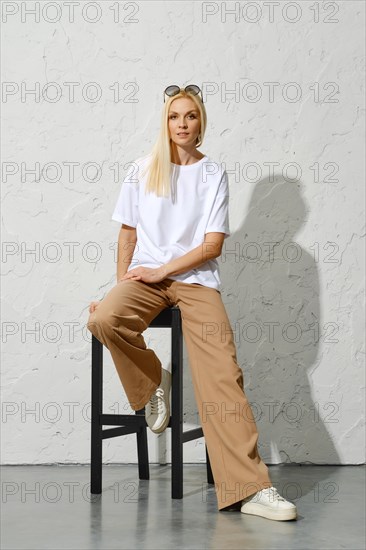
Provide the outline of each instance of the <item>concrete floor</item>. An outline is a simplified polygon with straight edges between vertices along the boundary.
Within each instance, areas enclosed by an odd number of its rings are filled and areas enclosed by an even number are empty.
[[[89,495],[89,466],[5,466],[1,468],[2,482],[1,549],[14,549],[130,549],[303,549],[365,549],[365,470],[363,466],[303,466],[293,465],[269,466],[272,482],[283,495],[298,506],[298,519],[294,521],[280,522],[242,514],[238,511],[217,511],[214,487],[205,483],[205,464],[184,464],[184,497],[180,500],[171,500],[170,465],[150,464],[150,480],[138,481],[136,465],[103,465],[103,496]]]

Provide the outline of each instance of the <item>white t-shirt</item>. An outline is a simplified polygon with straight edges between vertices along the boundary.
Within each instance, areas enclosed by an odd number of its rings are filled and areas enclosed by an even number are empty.
[[[145,194],[144,189],[148,174],[142,174],[146,164],[150,159],[150,155],[136,159],[123,182],[112,217],[113,220],[136,228],[137,243],[128,271],[140,266],[155,268],[167,263],[185,254],[204,242],[206,232],[225,232],[225,239],[230,236],[228,207],[229,203],[229,190],[227,173],[218,163],[205,156],[199,161],[187,166],[172,163],[171,197],[159,197],[154,193]],[[221,283],[217,259],[214,258],[189,271],[179,274],[168,277],[186,283],[196,283],[218,289]]]

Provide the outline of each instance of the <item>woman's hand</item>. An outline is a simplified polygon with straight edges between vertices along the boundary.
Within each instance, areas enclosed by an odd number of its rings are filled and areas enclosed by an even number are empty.
[[[133,280],[139,280],[143,282],[150,283],[157,283],[163,280],[167,275],[166,271],[165,266],[161,266],[158,268],[138,267],[130,270],[119,280],[119,282],[130,279]]]
[[[93,313],[96,308],[100,303],[100,301],[95,301],[91,302],[91,303],[89,307],[89,313]]]

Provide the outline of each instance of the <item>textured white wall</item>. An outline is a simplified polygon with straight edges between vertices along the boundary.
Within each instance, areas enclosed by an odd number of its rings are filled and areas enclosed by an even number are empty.
[[[66,4],[59,2],[59,12],[45,1],[35,22],[34,2],[3,2],[3,126],[3,191],[2,328],[3,360],[2,419],[3,463],[88,463],[90,455],[90,334],[86,329],[89,302],[103,297],[115,283],[115,251],[119,225],[110,220],[128,162],[149,152],[158,131],[164,89],[167,85],[195,83],[204,87],[209,126],[201,150],[225,165],[230,177],[230,221],[232,236],[226,241],[221,259],[222,295],[237,338],[238,361],[243,369],[246,392],[258,421],[260,452],[266,463],[305,462],[320,464],[358,464],[364,461],[364,376],[363,305],[364,167],[362,149],[364,134],[364,2],[355,1],[331,3],[303,2],[284,3],[238,2],[236,16],[223,13],[225,3],[175,2],[121,2],[119,15],[111,7],[117,3],[99,2],[100,19],[93,23],[96,12],[93,5],[82,15],[85,2],[76,7],[72,18]],[[107,349],[105,350],[105,412],[131,411]],[[136,462],[135,437],[104,441],[103,460],[111,462]],[[169,329],[149,329],[143,334],[165,364],[169,361]],[[159,437],[149,432],[151,461],[170,460],[170,429]],[[186,428],[199,424],[190,378],[189,366],[185,355],[185,393]],[[205,460],[203,439],[185,444],[184,459],[192,462]],[[74,100],[70,99],[71,83],[76,83]],[[269,243],[279,242],[271,256]],[[97,88],[102,97],[92,102]]]

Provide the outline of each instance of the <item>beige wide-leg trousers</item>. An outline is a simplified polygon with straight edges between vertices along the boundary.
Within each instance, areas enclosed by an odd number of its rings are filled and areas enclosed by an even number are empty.
[[[109,350],[132,410],[138,410],[145,406],[161,381],[161,363],[153,350],[147,348],[142,334],[149,326],[151,322],[164,308],[177,305],[181,311],[183,335],[187,350],[195,397],[211,465],[219,511],[264,488],[272,486],[267,467],[260,458],[257,447],[258,433],[254,417],[244,391],[243,375],[237,361],[233,332],[219,290],[193,283],[185,283],[167,278],[158,283],[149,283],[128,279],[120,282],[111,289],[89,317],[87,327]]]

